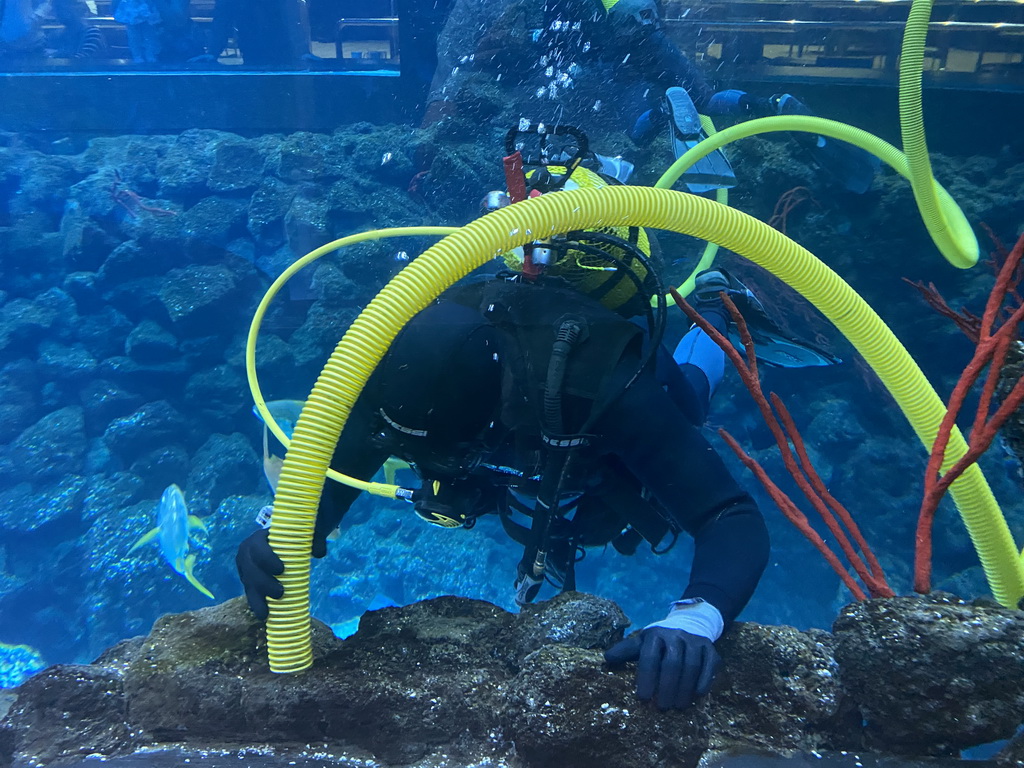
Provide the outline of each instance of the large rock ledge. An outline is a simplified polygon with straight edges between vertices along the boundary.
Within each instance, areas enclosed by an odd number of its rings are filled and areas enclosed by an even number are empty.
[[[634,699],[633,669],[609,670],[600,652],[621,637],[627,619],[613,602],[570,592],[515,616],[485,602],[450,597],[366,613],[355,636],[337,640],[325,625],[314,623],[314,668],[297,675],[273,675],[267,667],[265,634],[239,598],[211,608],[160,618],[149,636],[120,643],[90,665],[55,665],[25,683],[0,725],[0,766],[59,765],[90,755],[120,756],[152,744],[274,746],[321,749],[378,766],[491,764],[524,767],[696,766],[703,756],[739,749],[779,754],[839,750],[914,757],[956,754],[959,749],[1011,737],[1024,717],[1024,612],[963,602],[946,595],[871,601],[846,607],[831,633],[739,623],[719,643],[725,664],[712,693],[692,711],[663,713]],[[1004,763],[1022,765],[1019,742],[1003,751]]]

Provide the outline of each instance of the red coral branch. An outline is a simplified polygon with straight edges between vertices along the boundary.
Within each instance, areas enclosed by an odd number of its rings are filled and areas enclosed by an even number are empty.
[[[778,419],[760,385],[753,341],[745,320],[729,297],[722,293],[722,298],[736,324],[745,349],[746,361],[727,339],[694,310],[674,289],[673,298],[690,320],[699,326],[720,346],[736,368],[776,441],[786,468],[836,539],[844,555],[872,596],[893,596],[893,592],[886,582],[882,569],[849,513],[827,490],[824,483],[812,466],[803,441],[790,415],[776,395],[770,397],[780,415]],[[813,528],[791,499],[770,479],[759,463],[743,451],[736,440],[724,430],[718,431],[746,466],[754,473],[786,517],[819,550],[857,599],[865,599],[865,594],[852,578],[837,556]],[[868,561],[867,566],[850,541],[851,535]],[[800,460],[799,466],[789,444],[791,440]]]
[[[981,319],[966,309],[958,311],[951,308],[941,295],[933,283],[914,282],[904,277],[904,281],[919,291],[928,305],[939,314],[951,320],[973,342],[977,344]]]
[[[122,188],[123,182],[118,171],[114,170],[114,178],[109,189],[110,198],[125,210],[130,217],[137,218],[139,210],[160,216],[177,216],[179,212],[145,204],[138,193],[126,187]]]
[[[1024,306],[1018,302],[1016,307],[1006,307],[1008,297],[1013,297],[1021,278],[1020,266],[1024,257],[1024,237],[1020,238],[1012,252],[1003,261],[979,323],[974,355],[962,373],[950,397],[946,413],[939,427],[926,468],[924,497],[920,508],[915,540],[914,589],[922,594],[930,591],[933,522],[939,503],[953,482],[987,450],[1006,421],[1024,402],[1024,378],[1018,380],[996,410],[990,415],[993,397],[1011,345],[1018,343],[1018,329],[1024,317]],[[941,470],[952,430],[968,395],[987,366],[988,370],[970,434],[967,452],[943,474]],[[1010,315],[999,327],[995,327],[997,318],[1008,310]]]
[[[789,214],[803,202],[809,201],[820,208],[820,204],[814,199],[810,190],[803,186],[798,186],[787,191],[779,197],[772,214],[767,223],[785,234]]]

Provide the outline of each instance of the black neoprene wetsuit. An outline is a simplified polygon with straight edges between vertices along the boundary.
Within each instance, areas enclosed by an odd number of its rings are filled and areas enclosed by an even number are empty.
[[[635,487],[637,492],[625,501],[630,510],[644,502],[638,490],[644,489],[675,526],[695,538],[695,557],[682,598],[702,598],[717,607],[727,624],[735,618],[750,598],[767,563],[769,545],[766,527],[754,500],[737,483],[699,429],[675,402],[686,396],[686,389],[676,389],[670,397],[648,366],[603,412],[591,431],[594,436],[582,462],[593,482],[583,482],[577,517],[602,506],[622,506],[622,496],[605,495],[610,487]],[[374,399],[377,388],[373,378],[355,405],[339,441],[331,465],[336,469],[359,478],[370,478],[392,454],[418,467],[430,479],[451,480],[478,494],[478,505],[491,506],[478,512],[495,512],[506,486],[517,484],[508,474],[487,469],[486,465],[508,467],[518,460],[507,449],[516,436],[507,429],[476,458],[474,470],[443,477],[446,447],[425,442],[388,440],[388,428]],[[335,528],[359,492],[338,483],[326,483],[315,530],[318,537],[324,537]],[[637,358],[624,358],[621,364],[635,371]],[[520,463],[519,469],[528,477],[537,468]],[[620,508],[616,510],[628,523],[632,512]],[[677,377],[674,387],[688,387],[685,379]]]

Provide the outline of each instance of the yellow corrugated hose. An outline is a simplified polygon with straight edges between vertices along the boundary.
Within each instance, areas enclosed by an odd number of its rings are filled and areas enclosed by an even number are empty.
[[[688,296],[694,289],[697,275],[711,267],[717,255],[719,248],[718,243],[708,242],[700,258],[689,275],[676,290],[684,297]],[[708,136],[714,136],[718,131],[711,118],[705,115],[700,115],[701,124]],[[728,205],[729,196],[727,188],[722,187],[715,190],[715,200],[722,205]],[[652,299],[652,305],[656,304],[657,299]],[[671,188],[671,183],[665,188]],[[666,297],[670,302],[672,297]]]
[[[320,258],[344,247],[362,242],[398,237],[419,236],[445,236],[458,230],[453,227],[426,226],[422,227],[408,227],[369,231],[348,236],[323,245],[291,264],[269,287],[254,313],[247,338],[245,353],[245,363],[248,382],[255,406],[265,424],[286,449],[291,441],[270,413],[258,381],[256,365],[256,347],[260,329],[266,313],[272,301],[284,286],[296,273]],[[388,498],[394,498],[399,487],[386,483],[377,483],[360,480],[329,469],[326,475],[334,480],[369,493]]]
[[[972,242],[974,262],[978,257],[978,244],[969,227],[965,231],[960,221],[950,217],[949,207],[944,205],[932,172],[925,136],[922,103],[922,80],[926,38],[932,7],[932,0],[913,0],[905,28],[899,66],[899,108],[902,141],[909,171],[908,177],[922,218],[935,244],[947,259],[956,264],[955,258],[969,257]]]
[[[686,170],[704,156],[734,141],[758,134],[782,131],[800,131],[826,136],[853,144],[876,156],[914,184],[913,173],[908,156],[892,145],[870,133],[846,124],[813,116],[790,115],[761,118],[737,124],[721,130],[689,150],[672,164],[654,186],[658,188],[670,188]],[[935,209],[925,208],[920,197],[918,201],[921,214],[936,245],[945,258],[956,267],[968,268],[977,263],[979,252],[977,240],[962,211],[947,191],[931,178],[929,167],[927,183],[919,181],[921,187],[930,187],[932,194],[929,203]],[[929,221],[942,223],[932,225]]]
[[[603,189],[566,191],[542,196],[507,207],[479,219],[445,238],[407,266],[362,312],[339,343],[317,381],[296,426],[281,474],[272,516],[270,543],[285,563],[283,599],[271,602],[268,635],[271,669],[277,672],[296,672],[311,665],[309,601],[310,550],[317,507],[326,470],[350,410],[371,373],[401,328],[420,310],[462,276],[509,249],[562,232],[612,226],[656,227],[718,243],[766,268],[802,294],[839,328],[880,376],[923,440],[931,440],[946,409],[915,363],[873,311],[837,274],[807,251],[763,222],[710,200],[669,190],[611,185]],[[996,599],[1011,606],[1024,594],[1024,570],[1008,528],[980,472],[975,466],[952,487]],[[963,449],[962,437],[955,434],[950,453]]]

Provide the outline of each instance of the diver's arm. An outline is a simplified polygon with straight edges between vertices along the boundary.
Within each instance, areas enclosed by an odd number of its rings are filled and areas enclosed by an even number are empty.
[[[373,408],[361,397],[353,407],[336,447],[331,463],[333,469],[360,480],[369,480],[383,465],[389,455],[387,451],[374,445],[370,439],[375,425]],[[340,525],[341,520],[361,491],[328,478],[325,483],[318,511],[314,535],[313,557],[322,557],[326,552],[326,537]]]
[[[652,376],[642,375],[608,409],[597,426],[607,445],[655,498],[695,538],[695,554],[689,582],[681,598],[705,600],[718,610],[725,626],[734,620],[750,598],[768,561],[769,543],[766,525],[753,499],[738,484],[707,440],[686,420]]]
[[[259,619],[266,620],[269,612],[267,599],[280,599],[285,592],[278,578],[284,571],[284,563],[271,547],[269,541],[269,529],[258,529],[240,543],[236,556],[236,567],[250,608]],[[355,405],[338,442],[332,464],[334,468],[361,479],[372,477],[387,458],[386,452],[374,448],[368,439],[373,427],[372,410],[360,400]],[[313,557],[323,557],[326,553],[326,538],[335,529],[359,492],[328,478],[323,491],[314,531],[311,553]]]

